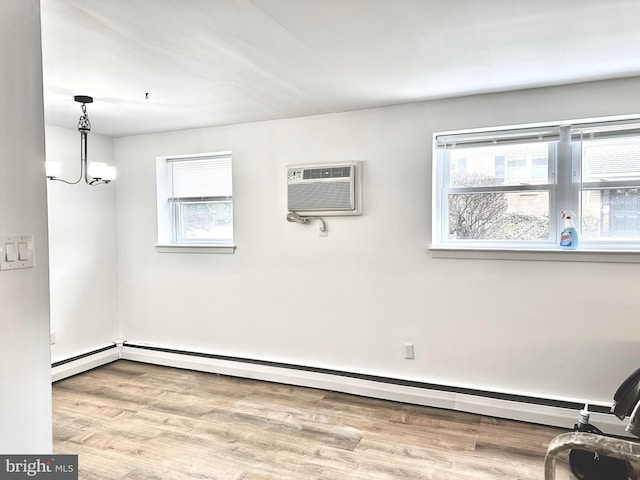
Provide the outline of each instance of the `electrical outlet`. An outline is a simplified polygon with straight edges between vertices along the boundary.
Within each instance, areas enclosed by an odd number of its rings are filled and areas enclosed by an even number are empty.
[[[56,342],[56,332],[54,331],[53,330],[50,334],[50,345],[54,345]]]
[[[404,358],[407,359],[415,359],[414,349],[414,345],[410,343],[405,343],[404,346],[404,350],[405,354]]]

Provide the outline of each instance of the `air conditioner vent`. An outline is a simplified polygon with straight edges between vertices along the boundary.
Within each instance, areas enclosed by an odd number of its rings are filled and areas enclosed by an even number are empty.
[[[289,205],[289,210],[300,212],[311,210],[318,210],[320,207],[325,210],[353,210],[353,199],[351,194],[349,182],[334,182],[328,183],[292,184],[288,185]]]
[[[303,165],[287,167],[288,201],[288,210],[304,216],[322,216],[355,215],[361,214],[360,202],[361,198],[361,162],[348,162],[344,163]]]

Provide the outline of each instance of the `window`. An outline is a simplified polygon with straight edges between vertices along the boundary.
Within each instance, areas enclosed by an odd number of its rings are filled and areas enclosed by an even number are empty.
[[[538,126],[444,133],[435,135],[434,178],[433,247],[464,247],[476,249],[558,249],[558,233],[562,228],[561,210],[576,212],[581,248],[600,250],[636,250],[640,248],[640,123],[626,120]],[[458,167],[463,158],[465,169]]]
[[[639,242],[640,236],[640,152],[640,131],[591,131],[585,129],[575,134],[581,144],[582,168],[582,189],[581,193],[582,215],[582,231],[584,240],[628,242]]]
[[[178,246],[233,246],[232,158],[230,152],[217,153],[167,157],[158,157],[157,162],[158,206],[158,245],[163,246],[169,245]]]

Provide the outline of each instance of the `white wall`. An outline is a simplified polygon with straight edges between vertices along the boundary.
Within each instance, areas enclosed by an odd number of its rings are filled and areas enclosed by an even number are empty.
[[[117,305],[117,280],[115,206],[115,183],[90,187],[82,180],[78,185],[70,185],[53,181],[47,182],[49,225],[51,316],[51,329],[55,334],[55,344],[51,346],[52,363],[110,345],[118,336]],[[46,130],[46,159],[61,161],[62,172],[59,178],[76,181],[80,172],[80,135],[75,128],[63,128],[47,125]],[[101,161],[113,165],[113,139],[90,133],[88,140],[88,161]]]
[[[46,195],[44,169],[44,134],[39,0],[9,0],[0,3],[0,147],[0,234],[34,234],[34,268],[11,271],[0,271],[0,323],[2,330],[0,339],[0,453],[48,453],[52,449],[49,323],[48,265]]]
[[[119,313],[123,336],[130,341],[175,348],[431,382],[548,397],[607,402],[623,378],[637,368],[640,324],[635,318],[640,264],[625,264],[432,259],[427,251],[431,230],[431,135],[435,131],[640,112],[640,78],[434,101],[356,112],[115,139],[115,156],[119,173],[117,197]],[[236,253],[232,255],[169,254],[156,252],[155,156],[220,151],[233,151]],[[286,164],[340,160],[365,160],[363,217],[329,219],[329,237],[319,238],[316,227],[286,222]],[[415,343],[416,360],[403,360],[403,342]]]

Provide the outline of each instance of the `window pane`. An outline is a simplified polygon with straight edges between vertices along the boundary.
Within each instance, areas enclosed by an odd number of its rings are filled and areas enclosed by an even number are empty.
[[[537,156],[533,155],[531,161],[531,176],[532,180],[538,180],[546,182],[548,178],[548,160],[547,156]],[[535,181],[531,183],[536,183]]]
[[[233,239],[233,214],[231,201],[211,201],[207,202],[178,202],[179,222],[180,227],[178,233],[178,241],[191,240],[210,240],[227,241],[231,242]]]
[[[548,183],[548,163],[549,142],[541,142],[532,143],[500,144],[469,148],[453,148],[449,150],[449,175],[451,187],[473,187],[495,185],[544,184]]]
[[[599,189],[582,191],[582,237],[586,240],[640,239],[640,188],[619,188],[617,189]]]
[[[528,191],[522,193],[512,192],[453,194],[449,195],[449,240],[466,240],[464,239],[506,241],[510,240],[533,241],[545,241],[549,239],[549,192]]]
[[[515,156],[511,156],[507,157],[507,183],[513,183],[515,182],[520,183],[526,181],[527,177],[527,157],[520,155]]]
[[[635,135],[630,137],[618,137],[588,140],[582,140],[582,168],[583,182],[603,181],[640,180],[640,137]]]

